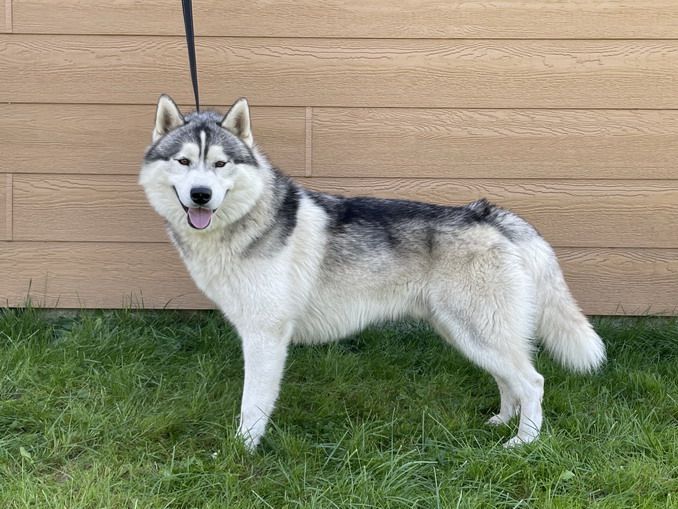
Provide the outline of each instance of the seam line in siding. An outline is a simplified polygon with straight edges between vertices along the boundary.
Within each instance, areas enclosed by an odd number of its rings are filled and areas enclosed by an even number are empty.
[[[313,155],[312,138],[312,134],[313,125],[312,127],[313,115],[313,107],[307,106],[305,112],[305,177],[312,177],[312,159]]]
[[[12,10],[13,10],[12,0],[6,0],[5,7],[5,17],[6,33],[13,33],[13,14]]]
[[[13,240],[13,174],[6,174],[6,215],[7,213],[6,221],[7,237],[9,240]]]

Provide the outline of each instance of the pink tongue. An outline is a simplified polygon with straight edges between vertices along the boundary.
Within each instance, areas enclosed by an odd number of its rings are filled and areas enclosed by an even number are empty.
[[[198,229],[203,229],[207,227],[210,223],[212,214],[211,210],[203,208],[188,208],[188,214],[189,220],[192,226]]]

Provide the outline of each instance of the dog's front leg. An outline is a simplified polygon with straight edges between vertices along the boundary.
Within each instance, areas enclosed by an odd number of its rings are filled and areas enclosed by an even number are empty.
[[[242,334],[242,339],[245,368],[244,383],[241,407],[240,423],[238,433],[249,450],[254,450],[264,434],[267,422],[274,408],[279,392],[289,341],[289,333],[265,333],[259,332]]]

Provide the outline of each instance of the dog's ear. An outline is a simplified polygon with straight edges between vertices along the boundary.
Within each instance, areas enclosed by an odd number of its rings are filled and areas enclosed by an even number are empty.
[[[253,140],[248,102],[246,98],[240,98],[233,104],[222,120],[220,125],[239,138],[251,148],[253,145]]]
[[[177,127],[179,127],[185,123],[184,118],[175,102],[167,95],[163,94],[159,98],[156,111],[156,115],[155,126],[153,132],[153,141],[155,141]]]

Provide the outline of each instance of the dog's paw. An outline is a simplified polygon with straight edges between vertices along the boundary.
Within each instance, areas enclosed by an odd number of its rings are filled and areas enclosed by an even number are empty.
[[[524,444],[523,440],[517,436],[514,436],[503,444],[503,447],[508,448],[512,448],[520,446]]]
[[[249,453],[254,453],[261,439],[262,435],[255,434],[246,429],[241,428],[238,429],[236,436],[243,444],[245,448]]]
[[[516,435],[504,443],[503,446],[506,448],[510,448],[519,447],[527,444],[533,442],[537,438],[536,436],[532,437],[521,437]]]
[[[499,414],[497,414],[492,417],[486,421],[487,426],[488,425],[495,426],[507,425],[509,423],[510,419]]]
[[[259,440],[255,440],[249,435],[243,435],[239,433],[236,438],[240,440],[244,446],[246,451],[253,454],[256,450]]]

